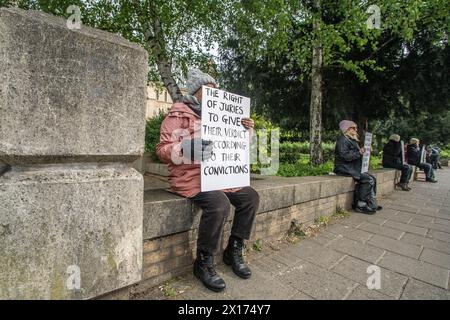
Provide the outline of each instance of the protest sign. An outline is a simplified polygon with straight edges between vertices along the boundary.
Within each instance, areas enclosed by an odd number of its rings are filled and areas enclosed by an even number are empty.
[[[405,142],[401,140],[400,142],[401,146],[401,150],[402,162],[403,165],[407,164],[406,153],[406,147],[404,143]]]
[[[421,164],[426,162],[426,147],[424,144],[421,148],[421,152],[420,161]]]
[[[372,134],[367,132],[365,135],[365,140],[364,144],[365,152],[363,156],[362,164],[361,173],[363,173],[367,172],[369,168],[370,156],[371,150]]]
[[[250,186],[250,131],[244,128],[241,122],[242,118],[250,118],[250,99],[246,97],[241,96],[217,89],[204,86],[202,88],[202,109],[201,136],[203,140],[208,140],[212,142],[213,150],[213,156],[208,160],[201,162],[201,192],[230,188]]]

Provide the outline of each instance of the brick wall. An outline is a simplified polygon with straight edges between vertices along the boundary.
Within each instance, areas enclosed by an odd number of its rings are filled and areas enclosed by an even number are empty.
[[[143,248],[143,280],[131,290],[127,289],[115,294],[122,298],[124,294],[129,295],[130,291],[141,292],[160,284],[176,276],[192,270],[192,265],[195,257],[198,220],[199,213],[192,225],[193,228],[185,231],[145,240]],[[337,186],[333,195],[299,203],[273,210],[259,212],[256,217],[251,238],[247,243],[251,244],[258,239],[262,239],[264,242],[279,239],[286,235],[294,219],[306,226],[313,224],[315,219],[321,216],[329,216],[333,214],[338,206],[345,209],[350,209],[353,198],[353,191],[346,191],[342,186],[347,183],[349,178],[335,178],[343,181],[333,179]],[[378,182],[377,189],[379,197],[394,191],[394,184],[399,175],[393,171],[385,171],[377,175]],[[226,245],[232,225],[233,211],[225,223],[220,252],[217,254],[216,261],[222,263],[221,254]],[[317,192],[322,195],[332,193],[328,188],[333,183],[325,182],[327,192]],[[343,191],[339,194],[339,185]],[[279,188],[287,188],[285,184]],[[112,298],[114,294],[107,297]],[[306,184],[302,183],[306,187]]]

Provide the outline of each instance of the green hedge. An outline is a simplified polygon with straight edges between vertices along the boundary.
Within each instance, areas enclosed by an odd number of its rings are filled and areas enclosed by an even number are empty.
[[[279,169],[277,175],[277,176],[288,177],[310,176],[327,175],[328,173],[333,171],[333,162],[329,161],[319,166],[314,167],[309,164],[305,164],[300,161],[294,164],[288,163],[280,163]]]
[[[442,148],[440,153],[440,157],[446,159],[450,159],[450,149],[448,146],[444,149],[445,148]]]
[[[322,165],[314,167],[309,164],[309,154],[300,154],[299,159],[296,163],[280,163],[279,170],[276,176],[290,177],[311,176],[326,175],[334,170],[334,166],[333,161],[327,161]],[[381,157],[371,156],[369,167],[370,170],[373,170],[382,168],[381,163]]]
[[[309,142],[284,142],[280,144],[280,163],[287,163],[294,164],[300,159],[302,154],[309,154],[309,150],[310,146]],[[334,160],[334,154],[335,142],[328,142],[326,143],[322,143],[323,153],[325,162]]]
[[[152,161],[156,162],[160,162],[160,161],[156,154],[156,146],[159,142],[160,138],[160,128],[163,121],[167,113],[160,111],[156,117],[150,118],[146,121],[145,134],[145,152],[149,153],[151,157]]]

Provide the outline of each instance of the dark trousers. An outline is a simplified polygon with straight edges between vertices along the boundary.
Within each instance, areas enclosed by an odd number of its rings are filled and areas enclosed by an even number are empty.
[[[240,191],[234,192],[213,191],[201,192],[191,198],[195,204],[201,207],[203,211],[200,220],[197,243],[197,250],[213,253],[217,251],[223,231],[224,223],[230,211],[230,203],[235,207],[235,213],[231,231],[231,235],[235,236],[242,239],[249,239],[251,233],[253,222],[257,212],[259,203],[259,195],[252,187],[243,187]]]
[[[362,173],[359,180],[355,180],[360,184],[359,199],[357,200],[365,201],[365,202],[369,199],[376,198],[376,194],[377,182],[375,177],[367,172],[366,173]]]
[[[413,170],[411,166],[406,164],[398,164],[391,163],[387,164],[383,164],[383,167],[388,168],[393,168],[401,171],[400,183],[408,183],[410,180],[412,173]]]
[[[424,163],[416,165],[419,169],[423,169],[425,173],[426,177],[427,180],[435,178],[434,177],[434,172],[431,164],[427,163]]]
[[[376,193],[377,183],[376,178],[372,175],[367,172],[360,174],[359,180],[355,178],[356,183],[355,187],[353,204],[354,208],[356,207],[360,208],[367,207],[372,210],[376,210],[378,206],[377,204]]]
[[[436,154],[432,154],[431,156],[430,154],[429,160],[430,160],[429,162],[432,166],[433,169],[438,169],[439,166],[440,168],[439,160],[440,156]]]

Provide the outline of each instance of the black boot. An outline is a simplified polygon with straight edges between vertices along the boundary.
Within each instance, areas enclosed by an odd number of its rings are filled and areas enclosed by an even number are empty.
[[[231,236],[228,243],[227,247],[223,254],[223,260],[225,264],[232,266],[232,271],[238,276],[244,279],[247,279],[251,277],[251,271],[249,267],[245,264],[244,259],[242,255],[242,251],[244,246],[244,242],[243,239]]]
[[[397,184],[396,186],[400,188],[404,191],[410,191],[410,189],[408,188],[406,183],[397,183]]]
[[[224,280],[219,276],[215,270],[214,265],[213,255],[207,252],[199,251],[197,254],[197,258],[194,263],[194,269],[193,271],[195,276],[203,283],[205,287],[213,291],[218,292],[224,290],[226,286]]]

